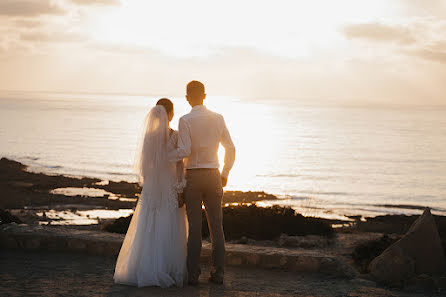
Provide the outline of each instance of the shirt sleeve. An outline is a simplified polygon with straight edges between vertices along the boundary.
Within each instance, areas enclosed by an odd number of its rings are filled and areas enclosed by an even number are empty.
[[[177,182],[175,188],[177,192],[178,193],[182,193],[184,188],[186,185],[186,180],[184,174],[184,166],[183,161],[178,161],[176,164],[177,178]]]
[[[236,153],[235,147],[232,140],[229,132],[227,128],[224,120],[222,116],[222,124],[223,126],[222,133],[220,141],[223,146],[225,149],[224,166],[221,174],[223,178],[228,178],[230,170],[231,170],[235,161],[235,151]]]
[[[190,130],[188,125],[186,121],[182,118],[180,118],[179,122],[178,139],[178,143],[177,148],[174,149],[168,152],[168,160],[172,162],[176,162],[181,161],[185,158],[189,156],[191,153],[191,139]]]

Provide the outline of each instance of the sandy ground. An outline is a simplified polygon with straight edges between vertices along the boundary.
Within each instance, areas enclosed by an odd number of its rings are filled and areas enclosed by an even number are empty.
[[[114,284],[112,278],[114,270],[115,259],[111,258],[70,253],[57,253],[44,251],[14,250],[0,249],[0,296],[87,296],[91,297],[104,296],[249,296],[352,296],[442,296],[438,294],[403,292],[379,287],[375,287],[365,282],[329,278],[318,275],[299,274],[280,271],[228,267],[224,285],[215,285],[207,282],[209,267],[204,267],[199,287],[192,287],[163,289],[154,287],[138,288]]]

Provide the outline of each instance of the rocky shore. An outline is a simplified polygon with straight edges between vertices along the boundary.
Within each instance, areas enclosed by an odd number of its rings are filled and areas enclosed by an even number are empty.
[[[0,158],[0,209],[7,209],[27,224],[44,223],[60,224],[67,217],[73,217],[77,216],[81,219],[87,219],[81,216],[81,212],[100,210],[130,210],[135,207],[141,188],[137,183],[108,181],[92,178],[82,178],[60,175],[51,175],[27,171],[27,166],[16,161],[5,158]],[[274,200],[278,199],[273,195],[262,192],[252,192],[226,191],[223,198],[223,202],[228,204],[239,203],[253,203],[264,200]],[[105,219],[101,219],[97,213],[87,214],[92,218],[99,217],[95,223],[91,220],[81,228],[99,228]],[[119,216],[117,211],[115,216]]]
[[[326,273],[336,276],[354,278],[355,282],[375,286],[382,285],[414,290],[426,290],[431,293],[445,293],[446,287],[446,216],[433,216],[427,209],[422,216],[387,215],[370,218],[355,218],[351,221],[343,221],[304,217],[289,208],[277,207],[262,208],[255,205],[257,201],[279,199],[272,195],[261,192],[236,192],[226,191],[224,197],[225,230],[228,241],[228,264],[264,268],[275,268],[291,271]],[[81,251],[98,255],[116,256],[129,222],[131,213],[137,201],[140,188],[136,183],[105,181],[92,178],[83,178],[28,172],[24,164],[3,158],[0,161],[0,246],[7,248],[42,249],[54,249],[58,251]],[[69,220],[73,215],[87,222],[83,225]],[[202,236],[208,236],[205,223]],[[203,249],[210,250],[209,243]],[[105,211],[102,218],[97,214]]]
[[[135,206],[138,197],[141,189],[138,183],[106,181],[94,178],[80,178],[61,175],[50,175],[42,173],[36,173],[27,171],[27,166],[21,163],[5,158],[0,158],[0,208],[22,208],[26,206],[42,206],[66,204],[74,204],[97,205],[106,207],[111,209],[124,208],[131,208]],[[262,192],[225,191],[223,203],[251,203],[264,200],[276,200],[276,196]],[[96,197],[88,194],[88,190],[84,195],[67,195],[54,193],[54,189],[62,189],[64,188],[77,188],[97,190],[103,190],[104,194],[100,197]]]

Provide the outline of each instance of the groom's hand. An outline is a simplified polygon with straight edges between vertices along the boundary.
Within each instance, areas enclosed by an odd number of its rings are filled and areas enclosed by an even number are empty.
[[[223,177],[221,177],[222,188],[223,186],[224,188],[227,184],[227,178]]]

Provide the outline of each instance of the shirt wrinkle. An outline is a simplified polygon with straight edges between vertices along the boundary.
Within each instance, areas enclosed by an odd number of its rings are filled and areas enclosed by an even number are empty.
[[[169,152],[169,159],[172,161],[177,161],[185,158],[186,169],[203,168],[219,168],[218,153],[218,149],[221,142],[225,150],[224,166],[222,172],[222,176],[227,177],[232,167],[235,160],[235,147],[226,126],[224,119],[220,114],[210,111],[205,106],[201,105],[192,108],[191,112],[180,118],[178,144],[178,148]]]

